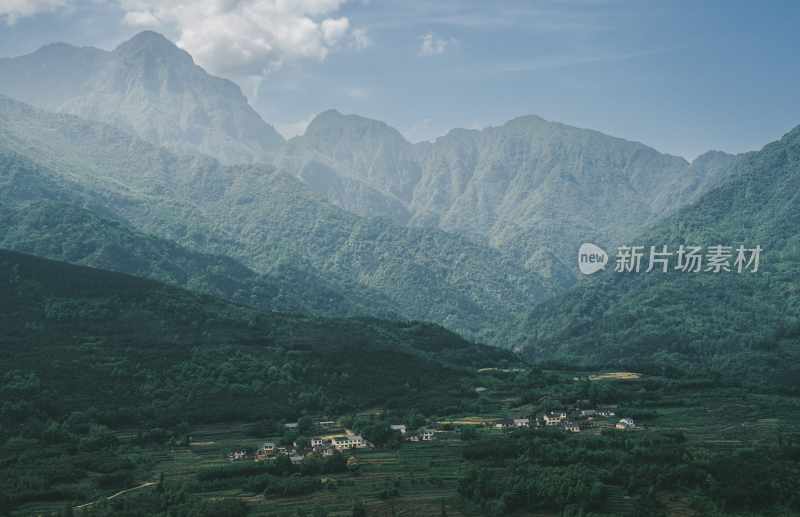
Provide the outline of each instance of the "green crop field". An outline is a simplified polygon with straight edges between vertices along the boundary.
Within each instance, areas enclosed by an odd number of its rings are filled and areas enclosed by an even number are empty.
[[[201,493],[207,497],[235,497],[243,499],[253,507],[253,515],[297,515],[298,511],[309,511],[322,506],[332,515],[348,515],[355,501],[362,501],[367,508],[390,515],[393,507],[397,515],[412,515],[409,509],[414,507],[414,515],[440,515],[442,502],[447,506],[449,515],[462,515],[455,506],[457,481],[463,473],[464,463],[461,453],[463,443],[452,433],[441,433],[443,437],[432,442],[420,443],[406,443],[395,450],[357,450],[347,454],[357,459],[358,468],[355,472],[322,476],[325,489],[299,497],[270,498],[240,490]],[[171,483],[191,480],[195,472],[206,468],[230,464],[225,455],[234,448],[243,447],[255,448],[268,439],[277,440],[278,436],[261,439],[246,438],[235,429],[227,432],[217,428],[204,428],[193,433],[193,443],[188,447],[177,447],[164,450],[157,454],[157,463],[154,470],[163,474],[166,482]],[[396,495],[381,497],[381,492],[396,490]]]

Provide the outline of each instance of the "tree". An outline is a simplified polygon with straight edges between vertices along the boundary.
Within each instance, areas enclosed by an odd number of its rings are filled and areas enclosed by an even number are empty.
[[[306,435],[311,434],[314,430],[314,422],[309,416],[304,416],[298,420],[298,432],[302,435]]]
[[[460,431],[460,439],[463,441],[469,441],[478,439],[479,437],[478,431],[473,427],[462,427]]]
[[[353,506],[351,515],[354,517],[367,517],[367,513],[365,507],[361,501],[356,501]]]

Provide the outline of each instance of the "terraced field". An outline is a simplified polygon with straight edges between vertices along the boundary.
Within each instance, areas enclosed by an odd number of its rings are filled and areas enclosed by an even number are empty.
[[[457,430],[437,432],[435,442],[404,443],[397,449],[363,449],[347,453],[357,461],[357,468],[346,473],[320,476],[324,488],[305,495],[293,497],[268,497],[245,490],[246,478],[242,478],[241,488],[235,483],[224,490],[198,492],[203,498],[235,498],[246,502],[255,516],[287,517],[310,516],[318,509],[324,509],[330,517],[350,517],[356,501],[364,505],[370,517],[440,517],[444,513],[451,517],[479,517],[481,511],[467,507],[456,491],[467,467],[462,452],[468,442],[461,441],[459,427],[475,427],[483,438],[499,437],[505,433],[490,426],[497,418],[541,412],[537,397],[523,404],[514,387],[486,378],[487,390],[480,393],[481,411],[443,416],[438,422],[442,428]],[[777,443],[782,437],[797,433],[800,428],[800,403],[797,399],[774,394],[755,394],[739,389],[722,387],[695,393],[674,393],[667,391],[655,402],[647,401],[627,408],[643,412],[637,422],[644,430],[683,431],[693,448],[704,449],[711,453],[730,453],[742,448]],[[137,494],[154,488],[142,484],[155,481],[162,473],[167,484],[195,483],[199,471],[228,464],[227,453],[243,447],[254,451],[266,441],[279,441],[279,436],[253,437],[244,424],[221,424],[193,429],[189,446],[164,445],[145,448],[134,445],[137,430],[121,430],[115,433],[131,456],[144,458],[131,485]],[[608,487],[608,500],[603,511],[615,515],[629,515],[637,502],[627,496],[624,487]],[[669,514],[681,517],[694,515],[688,494],[664,492],[657,497]],[[602,380],[622,393],[636,393],[649,383],[649,377],[613,376]],[[15,515],[33,515],[62,511],[65,502],[25,504]],[[557,374],[562,386],[578,385],[586,380],[586,372],[562,372]],[[611,420],[597,418],[597,427],[580,434],[588,438],[609,427]],[[516,513],[516,517],[549,516],[545,513]],[[97,495],[105,497],[114,493],[110,490]],[[193,492],[203,485],[193,484]],[[129,492],[118,497],[131,497]]]
[[[456,489],[464,467],[461,451],[463,444],[454,433],[437,433],[437,441],[422,443],[404,443],[398,450],[357,450],[352,453],[358,463],[358,471],[322,477],[325,489],[311,494],[297,497],[269,498],[240,490],[202,493],[208,497],[238,497],[252,505],[252,515],[269,516],[296,516],[298,510],[309,512],[322,507],[332,516],[349,516],[356,500],[362,502],[371,515],[440,516],[443,503],[449,516],[478,515],[464,512],[459,506]],[[163,472],[166,482],[191,481],[195,473],[202,469],[227,464],[226,454],[235,448],[244,447],[256,448],[269,438],[257,439],[247,437],[241,429],[207,428],[194,433],[192,446],[168,448],[158,453],[155,472]]]

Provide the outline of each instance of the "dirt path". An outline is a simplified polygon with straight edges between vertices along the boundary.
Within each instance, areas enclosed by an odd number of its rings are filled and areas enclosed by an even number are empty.
[[[143,488],[156,485],[158,483],[154,481],[150,481],[134,487],[123,490],[104,498],[101,498],[97,500],[77,506],[73,507],[73,509],[80,509],[88,507],[97,503],[103,500],[110,500],[127,493],[133,491]]]

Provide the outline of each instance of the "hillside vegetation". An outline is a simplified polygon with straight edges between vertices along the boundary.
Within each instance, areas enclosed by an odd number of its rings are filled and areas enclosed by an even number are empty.
[[[797,365],[800,352],[800,242],[800,202],[800,127],[760,151],[743,156],[732,172],[732,179],[629,244],[667,246],[674,251],[680,245],[763,247],[758,273],[682,273],[678,271],[622,274],[610,271],[538,309],[511,331],[512,340],[531,357],[583,364],[609,364],[660,370],[710,367],[725,376],[755,382],[777,383],[797,389],[800,372]]]

